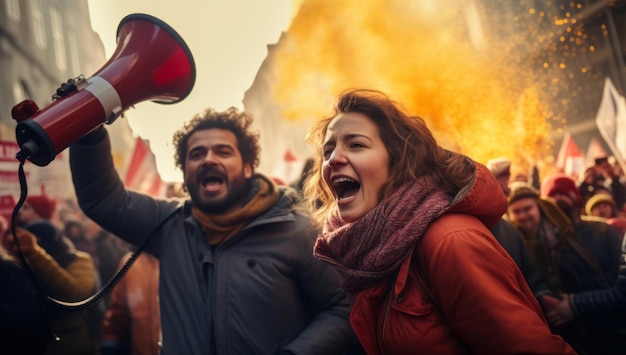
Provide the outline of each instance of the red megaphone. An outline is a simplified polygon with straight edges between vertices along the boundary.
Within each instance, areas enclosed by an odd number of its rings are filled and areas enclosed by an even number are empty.
[[[191,52],[181,37],[169,25],[154,17],[144,14],[131,14],[122,19],[117,30],[117,47],[113,55],[103,67],[91,77],[87,79],[81,76],[62,85],[53,97],[54,102],[42,110],[38,110],[37,106],[31,101],[22,102],[13,108],[13,116],[18,122],[16,129],[16,139],[22,150],[18,155],[27,159],[39,166],[49,165],[56,155],[87,134],[104,123],[110,124],[131,106],[147,99],[157,103],[172,104],[183,100],[191,91],[195,82],[195,65]]]

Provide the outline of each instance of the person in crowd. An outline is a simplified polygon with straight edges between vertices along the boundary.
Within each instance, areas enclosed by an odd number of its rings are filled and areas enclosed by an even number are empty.
[[[610,156],[596,159],[596,163],[598,166],[601,174],[605,176],[606,183],[610,188],[611,193],[616,203],[618,210],[624,209],[626,204],[626,183],[624,175],[620,165],[616,160],[614,156]]]
[[[103,286],[111,279],[118,269],[118,264],[125,254],[132,249],[129,244],[105,230],[91,219],[85,218],[83,222],[83,227],[87,238],[93,241],[95,252],[95,261],[99,277]],[[109,295],[105,299],[105,304],[108,304]]]
[[[65,302],[77,302],[86,299],[95,293],[97,286],[97,278],[92,258],[86,253],[76,250],[69,239],[65,237],[50,221],[54,212],[55,201],[46,195],[28,196],[17,214],[18,227],[13,232],[15,238],[3,238],[3,246],[16,257],[21,253],[46,296]],[[50,329],[59,340],[49,342],[45,354],[93,354],[98,352],[98,330],[99,314],[94,308],[84,311],[70,311],[61,308],[50,302],[46,302],[50,323]]]
[[[52,338],[44,308],[43,297],[40,293],[34,280],[20,264],[4,247],[0,242],[0,284],[4,288],[0,293],[0,353],[7,355],[19,355],[28,354],[35,355],[44,354],[48,343]],[[4,217],[0,215],[0,238],[12,238],[8,222]]]
[[[549,286],[543,275],[535,263],[527,247],[519,230],[503,217],[494,226],[489,229],[499,242],[513,259],[522,272],[528,284],[545,311],[558,300],[555,295],[551,294]],[[494,176],[506,198],[510,195],[511,161],[507,158],[502,157],[493,159],[487,162],[486,166]]]
[[[619,276],[616,286],[606,289],[576,293],[564,294],[562,301],[547,314],[549,321],[558,326],[563,326],[576,319],[599,318],[613,317],[617,314],[622,316],[626,315],[626,237],[622,242],[622,256],[619,271]],[[621,333],[617,332],[615,336],[623,338],[625,334],[622,327]]]
[[[615,277],[610,262],[600,259],[611,253],[606,250],[606,241],[597,240],[595,244],[590,241],[589,246],[576,233],[573,223],[552,199],[540,198],[540,192],[526,184],[511,184],[511,194],[508,200],[508,215],[511,221],[521,232],[534,260],[547,281],[553,294],[559,296],[566,293],[587,291],[608,288],[614,283]],[[602,324],[587,320],[579,320],[563,327],[552,324],[554,332],[561,335],[580,355],[597,352],[603,353],[612,353],[622,345],[607,340],[609,332],[602,330]],[[548,314],[559,302],[551,302],[552,307],[547,310]]]
[[[595,193],[597,189],[608,189],[605,185],[605,180],[604,176],[600,173],[598,168],[595,163],[591,163],[584,166],[579,175],[577,183],[581,199],[585,202]]]
[[[541,197],[552,199],[563,213],[567,216],[574,228],[574,232],[591,252],[595,255],[596,259],[600,262],[602,270],[615,282],[617,275],[620,261],[621,239],[616,230],[610,227],[606,222],[598,220],[588,220],[583,217],[583,211],[584,205],[574,180],[562,174],[554,174],[547,177],[542,181],[541,188]]]
[[[516,264],[488,230],[500,219],[506,209],[506,200],[493,176],[485,166],[439,146],[423,119],[406,114],[401,106],[381,91],[354,88],[339,95],[330,116],[319,121],[311,128],[308,138],[316,151],[314,172],[305,184],[305,195],[310,204],[321,203],[313,215],[324,226],[314,248],[315,256],[333,266],[343,275],[343,287],[354,299],[350,322],[367,354],[406,354],[418,352],[431,354],[494,353],[504,354],[531,353],[571,354],[574,350],[560,337],[552,334],[537,301]]]
[[[76,249],[87,253],[91,255],[95,261],[96,253],[95,246],[92,240],[87,237],[82,222],[75,220],[69,220],[64,223],[63,230],[63,234],[71,240]]]
[[[137,258],[124,276],[112,291],[110,303],[104,321],[101,350],[100,355],[159,355],[159,346],[160,328],[158,298],[159,276],[159,264],[157,259],[149,253],[141,253]],[[128,260],[132,254],[128,252],[120,262],[120,269]]]
[[[505,196],[507,196],[510,194],[510,190],[509,185],[511,177],[511,160],[505,157],[490,159],[486,164],[486,166],[496,179]]]
[[[621,209],[617,203],[617,196],[614,196],[618,210],[622,213],[626,213],[626,176],[624,172],[623,166],[626,166],[626,160],[620,161],[616,156],[611,156],[607,159],[612,168],[612,171],[615,176],[615,180],[619,182],[624,189],[625,190],[623,198],[624,198],[624,202],[621,206]]]
[[[85,214],[111,233],[137,246],[149,237],[146,250],[159,259],[159,298],[163,354],[201,354],[214,353],[249,354],[340,354],[351,346],[355,339],[348,320],[351,303],[340,284],[340,276],[330,267],[314,258],[311,251],[317,233],[304,209],[294,205],[293,189],[279,188],[265,175],[255,172],[259,162],[259,136],[250,130],[253,117],[234,108],[220,112],[210,108],[197,115],[173,135],[176,166],[182,170],[184,183],[190,197],[181,205],[180,200],[158,199],[126,189],[115,171],[107,131],[101,126],[70,147],[70,164],[78,202]]]
[[[583,205],[587,202],[587,200],[599,190],[608,190],[612,196],[619,211],[623,208],[626,201],[626,187],[620,178],[619,174],[610,162],[607,156],[602,158],[598,158],[591,164],[586,165],[582,171],[578,184],[578,189]]]
[[[585,209],[586,215],[604,218],[609,225],[616,229],[622,239],[626,233],[626,216],[618,212],[616,204],[611,194],[607,191],[600,190],[590,197],[585,205]]]

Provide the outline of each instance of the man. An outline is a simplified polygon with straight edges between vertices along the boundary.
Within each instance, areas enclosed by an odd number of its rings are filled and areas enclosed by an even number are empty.
[[[512,222],[520,229],[537,265],[549,283],[552,293],[558,294],[581,292],[608,288],[614,283],[617,271],[617,264],[613,270],[610,261],[603,259],[611,254],[606,242],[599,239],[595,242],[588,240],[589,246],[577,235],[573,223],[556,204],[549,200],[540,198],[538,192],[533,188],[524,184],[512,184],[508,212]],[[555,327],[555,332],[559,334],[580,353],[616,353],[624,350],[624,345],[610,339],[612,330],[605,322],[597,322],[592,319],[580,319],[562,327]]]
[[[554,303],[555,299],[550,299],[550,289],[547,282],[534,262],[520,232],[509,222],[502,217],[490,230],[498,241],[509,254],[522,272],[527,283],[539,301],[544,311],[548,309],[550,302]],[[511,164],[510,160],[506,158],[497,158],[488,161],[486,165],[493,175],[507,198],[509,197],[511,191],[509,185],[511,174],[510,168]]]
[[[541,186],[541,196],[545,198],[551,198],[559,208],[568,218],[575,229],[575,233],[580,239],[595,255],[602,267],[611,279],[615,282],[618,272],[621,252],[621,238],[616,230],[603,221],[586,219],[582,216],[583,208],[583,202],[578,188],[572,179],[562,174],[556,174],[546,177]]]
[[[191,197],[179,208],[180,200],[158,200],[126,189],[114,169],[107,132],[101,127],[71,147],[70,158],[74,182],[80,206],[89,217],[114,234],[134,245],[140,245],[154,229],[147,250],[159,259],[160,269],[159,297],[161,318],[163,354],[340,354],[354,339],[348,319],[350,304],[340,285],[339,275],[330,267],[314,258],[312,250],[317,231],[312,229],[308,218],[295,208],[291,189],[278,189],[269,178],[254,172],[259,162],[258,135],[249,132],[252,117],[233,108],[221,113],[209,108],[195,117],[174,135],[176,165],[183,171],[184,185]]]

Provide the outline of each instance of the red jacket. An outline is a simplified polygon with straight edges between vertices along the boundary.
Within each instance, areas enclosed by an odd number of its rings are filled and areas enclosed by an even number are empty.
[[[469,193],[446,214],[431,223],[424,235],[418,242],[415,251],[403,263],[391,291],[385,283],[356,293],[351,316],[351,325],[368,354],[460,354],[470,351],[475,354],[575,354],[570,346],[550,331],[539,305],[518,267],[485,226],[495,224],[507,204],[498,185],[484,166],[477,164],[477,178]]]

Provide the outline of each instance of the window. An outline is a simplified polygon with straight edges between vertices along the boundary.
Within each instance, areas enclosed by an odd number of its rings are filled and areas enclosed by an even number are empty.
[[[71,31],[68,35],[69,48],[70,62],[70,70],[72,73],[72,75],[79,73],[80,67],[80,63],[78,49],[78,45],[77,38],[75,32]]]
[[[21,16],[19,4],[19,0],[6,0],[5,2],[7,14],[10,19],[16,22],[20,22]]]
[[[53,6],[50,9],[51,29],[54,52],[55,60],[58,69],[65,72],[67,69],[67,59],[65,51],[65,47],[62,28],[62,23],[60,15],[58,9]]]
[[[43,14],[41,3],[41,0],[34,0],[32,4],[33,30],[35,42],[39,48],[43,49],[46,48],[46,41],[45,20]]]

